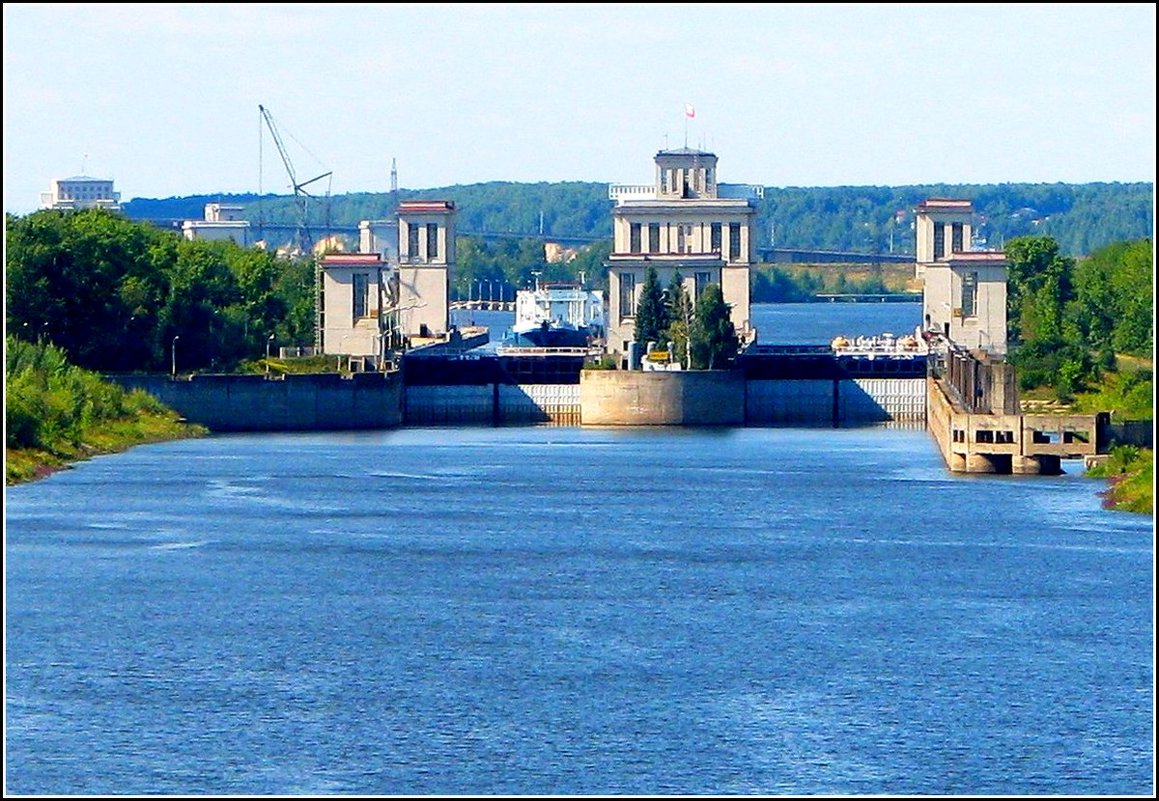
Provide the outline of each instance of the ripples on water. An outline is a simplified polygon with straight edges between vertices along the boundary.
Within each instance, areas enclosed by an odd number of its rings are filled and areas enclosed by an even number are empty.
[[[19,794],[1149,794],[1153,789],[1153,545],[1151,521],[1100,510],[1096,483],[1080,477],[956,477],[945,471],[930,438],[922,431],[750,429],[722,431],[471,428],[351,434],[226,436],[137,448],[7,492],[7,791]]]

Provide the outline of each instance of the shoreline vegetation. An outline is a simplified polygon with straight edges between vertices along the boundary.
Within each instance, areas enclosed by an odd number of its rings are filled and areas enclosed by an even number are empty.
[[[97,456],[122,452],[136,445],[202,436],[209,432],[203,426],[189,423],[152,396],[139,390],[127,392],[92,372],[70,365],[63,351],[51,345],[29,343],[9,336],[6,340],[6,436],[5,469],[7,486],[41,479],[81,461]]]

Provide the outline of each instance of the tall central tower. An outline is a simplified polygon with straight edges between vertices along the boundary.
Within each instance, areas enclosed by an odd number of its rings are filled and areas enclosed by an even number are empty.
[[[701,150],[683,148],[656,153],[654,185],[612,185],[608,195],[616,204],[613,209],[613,248],[606,265],[609,282],[607,351],[622,358],[634,336],[636,306],[648,266],[654,267],[661,285],[666,287],[678,273],[686,292],[694,301],[711,282],[719,285],[737,331],[743,336],[753,335],[750,319],[749,272],[756,255],[752,228],[756,213],[756,200],[763,195],[763,188],[718,183],[716,155]]]

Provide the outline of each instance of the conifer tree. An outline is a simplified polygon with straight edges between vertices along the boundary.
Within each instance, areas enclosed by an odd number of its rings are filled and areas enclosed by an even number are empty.
[[[683,364],[687,364],[687,356],[692,316],[692,304],[684,288],[682,275],[676,271],[665,292],[668,326],[664,334],[666,340],[674,344],[677,360]]]
[[[664,298],[655,268],[650,264],[646,270],[645,279],[637,306],[635,318],[634,341],[640,344],[652,342],[662,343],[665,331],[668,326],[667,311]]]
[[[721,369],[727,367],[735,357],[739,349],[739,343],[734,326],[730,318],[729,307],[724,301],[722,291],[718,284],[709,284],[696,302],[696,310],[691,332],[692,364],[695,369]]]

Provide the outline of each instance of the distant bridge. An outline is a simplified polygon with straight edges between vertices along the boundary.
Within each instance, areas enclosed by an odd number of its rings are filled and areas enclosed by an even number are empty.
[[[758,248],[761,263],[805,263],[809,264],[824,263],[898,263],[913,264],[917,258],[913,254],[891,253],[871,253],[848,251],[835,251],[799,248]]]

